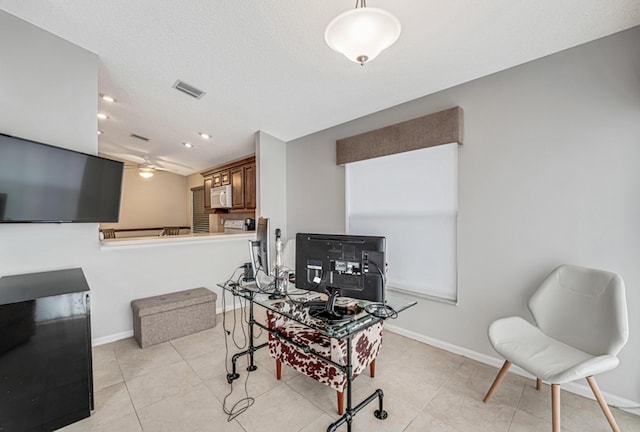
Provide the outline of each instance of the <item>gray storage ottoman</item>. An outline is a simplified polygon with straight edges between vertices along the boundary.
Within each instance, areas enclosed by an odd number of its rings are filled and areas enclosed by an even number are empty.
[[[215,293],[205,288],[197,288],[148,298],[132,300],[131,305],[133,314],[134,336],[139,345],[143,348],[210,328],[214,327],[216,323],[216,308],[215,304],[217,297]]]

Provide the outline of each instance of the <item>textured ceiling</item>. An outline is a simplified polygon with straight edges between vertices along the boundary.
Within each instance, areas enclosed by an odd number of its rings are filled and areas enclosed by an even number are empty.
[[[120,0],[98,1],[76,0],[0,0],[2,9],[99,55],[99,92],[115,96],[117,104],[100,103],[99,110],[107,113],[111,119],[100,122],[99,151],[139,162],[144,154],[157,164],[184,175],[254,152],[253,137],[258,129],[287,141],[528,61],[620,31],[640,24],[640,0],[439,0],[370,0],[367,6],[385,8],[398,17],[404,27],[396,44],[362,67],[328,48],[323,40],[324,28],[333,17],[354,7],[354,0],[279,0],[275,1],[235,0]],[[207,92],[201,100],[193,99],[171,88],[178,78]],[[214,136],[206,142],[196,134],[202,131]],[[133,133],[150,138],[148,143],[128,136]],[[180,144],[187,140],[196,146],[189,151]]]

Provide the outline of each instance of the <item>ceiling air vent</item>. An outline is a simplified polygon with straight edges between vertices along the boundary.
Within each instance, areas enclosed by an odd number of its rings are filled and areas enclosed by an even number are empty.
[[[176,89],[188,95],[197,99],[202,98],[205,94],[205,92],[190,85],[178,79],[173,86]]]
[[[149,138],[139,135],[132,133],[131,132],[130,137],[131,137],[145,141],[149,141]]]

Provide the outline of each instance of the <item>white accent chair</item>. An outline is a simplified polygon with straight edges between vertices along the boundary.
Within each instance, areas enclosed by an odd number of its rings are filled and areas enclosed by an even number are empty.
[[[613,431],[620,431],[594,379],[594,375],[613,369],[619,364],[617,355],[628,340],[628,323],[624,281],[615,273],[569,265],[561,265],[550,274],[530,299],[528,305],[535,324],[516,316],[496,320],[490,326],[488,332],[490,341],[496,351],[505,358],[505,362],[483,400],[487,403],[513,363],[536,377],[538,391],[542,381],[551,384],[552,398],[552,432],[560,432],[560,385],[582,378],[586,378]]]

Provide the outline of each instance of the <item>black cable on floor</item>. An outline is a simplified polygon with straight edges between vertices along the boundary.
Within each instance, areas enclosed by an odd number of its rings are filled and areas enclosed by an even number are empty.
[[[245,332],[245,328],[242,322],[242,319],[246,305],[242,306],[242,302],[240,300],[241,308],[241,327],[244,339],[244,347],[239,347],[235,339],[235,333],[237,317],[236,318],[235,297],[233,295],[234,301],[234,315],[233,334],[226,328],[226,290],[223,289],[222,297],[223,315],[223,329],[225,345],[225,369],[228,375],[230,374],[229,367],[229,355],[228,336],[231,335],[235,346],[240,349],[246,347],[248,338]],[[248,381],[250,373],[248,370],[245,378],[244,389],[245,397],[239,400],[231,407],[227,409],[227,400],[233,393],[233,382],[230,383],[230,390],[223,400],[223,411],[228,416],[227,421],[230,422],[240,415],[247,411],[249,407],[255,403],[255,399],[248,394]],[[234,273],[225,283],[225,285],[232,281],[238,269]],[[250,364],[247,359],[247,366]]]
[[[245,378],[244,387],[245,397],[237,401],[231,408],[227,408],[227,400],[233,393],[233,381],[230,385],[230,391],[223,400],[223,410],[228,416],[226,421],[230,422],[240,415],[247,411],[255,402],[255,398],[249,396],[248,391],[248,381],[250,373],[248,370]],[[248,367],[248,361],[247,364]]]

